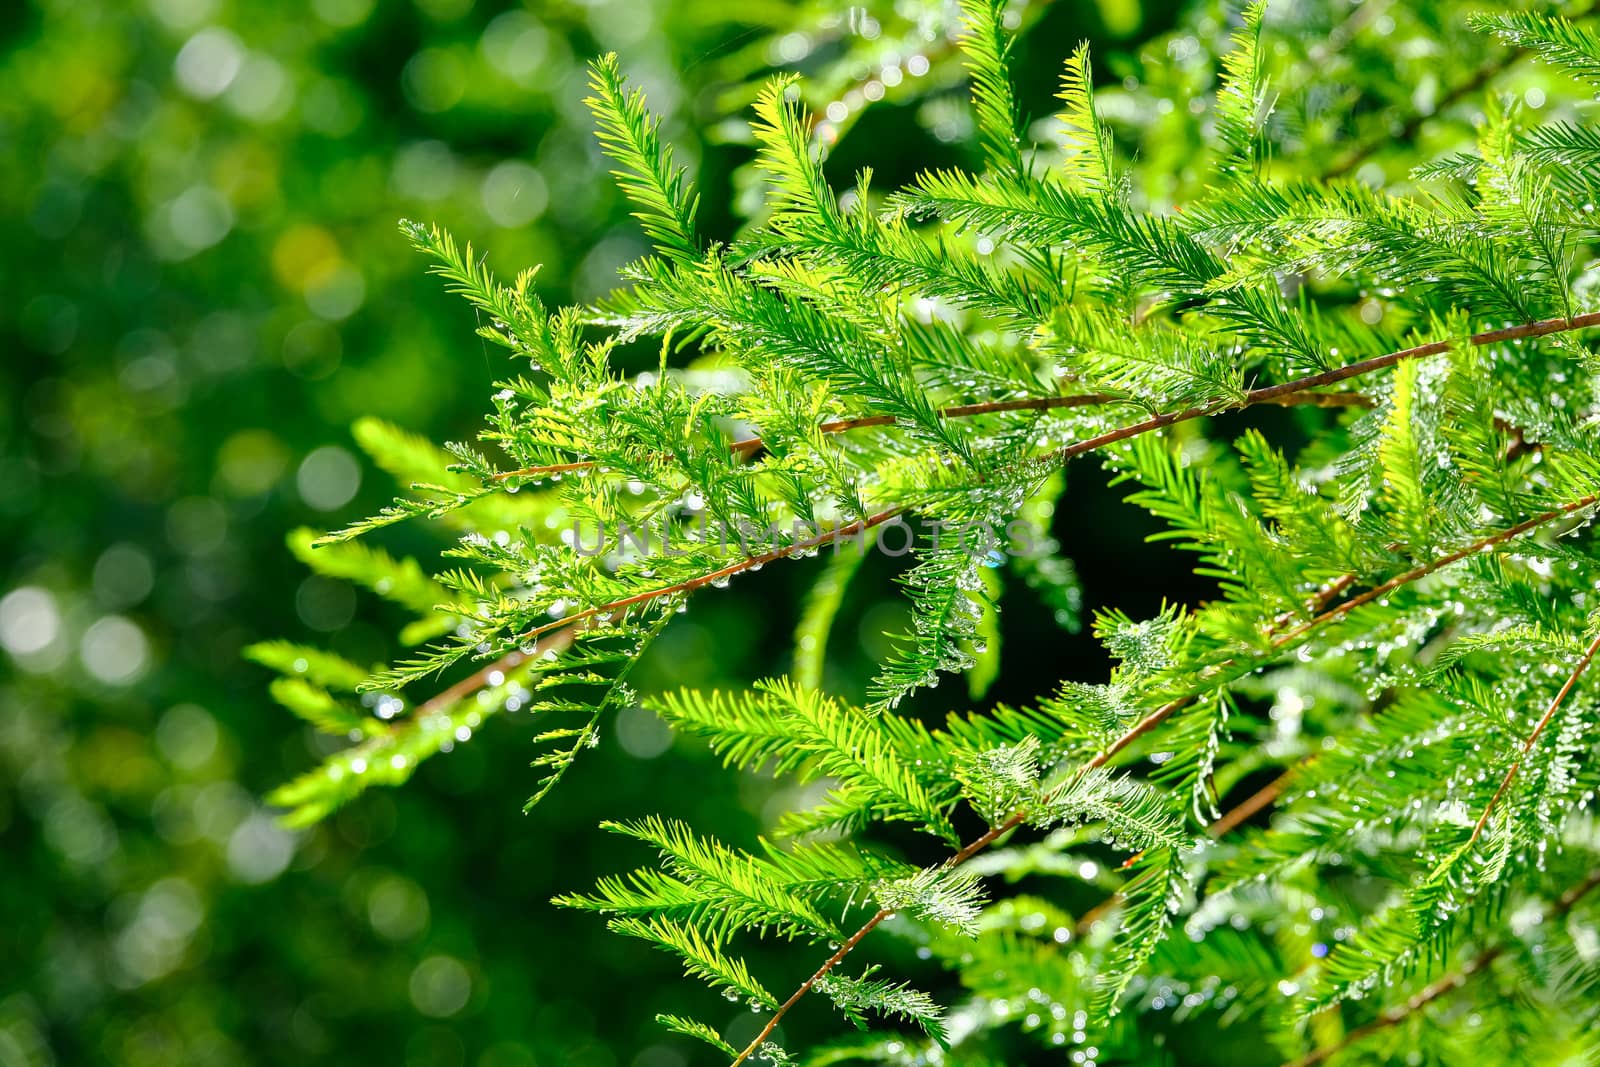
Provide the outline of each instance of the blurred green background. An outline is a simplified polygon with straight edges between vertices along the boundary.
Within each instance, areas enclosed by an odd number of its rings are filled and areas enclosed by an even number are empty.
[[[550,801],[525,818],[528,725],[506,715],[399,791],[376,790],[309,833],[280,830],[259,797],[313,762],[316,740],[266,698],[266,672],[240,659],[241,646],[273,636],[322,641],[359,662],[387,660],[398,615],[341,584],[307,575],[284,546],[291,528],[336,525],[383,505],[393,488],[352,443],[351,421],[373,415],[438,440],[471,438],[505,360],[473,336],[471,312],[426,275],[395,229],[402,216],[437,222],[471,241],[503,275],[537,262],[548,302],[595,299],[646,246],[607,177],[583,105],[586,57],[615,49],[699,177],[707,233],[731,237],[753,200],[743,108],[764,71],[796,67],[832,130],[835,180],[870,162],[886,188],[925,166],[971,162],[951,2],[622,0],[515,4],[494,0],[35,0],[0,5],[0,352],[0,916],[0,1065],[343,1063],[675,1067],[695,1054],[652,1024],[656,1011],[704,1013],[704,996],[667,960],[547,901],[643,858],[593,828],[600,819],[665,811],[718,835],[749,839],[778,802],[769,783],[720,774],[641,711],[626,712]],[[1164,182],[1139,190],[1152,204],[1181,200],[1191,117],[1151,101],[1209,90],[1212,52],[1227,35],[1220,5],[1199,4],[1176,33],[1173,3],[1021,4],[1020,93],[1031,113],[1048,117],[1060,60],[1080,38],[1094,41],[1110,114]],[[640,671],[639,686],[738,684],[783,670],[804,568],[772,568],[677,623]],[[1136,615],[1195,590],[1180,558],[1140,557],[1141,585],[1117,581],[1151,524],[1125,511],[1070,534],[1090,606],[1116,601]],[[992,695],[1021,700],[1065,675],[1092,676],[1102,661],[1090,642],[1055,629],[1044,606],[1022,600],[1007,616],[1008,646],[1026,651]],[[830,683],[857,692],[901,617],[886,573],[864,578],[841,633]],[[1380,132],[1415,80],[1394,74],[1392,99],[1369,87],[1363,104]],[[1092,511],[1111,494],[1087,471],[1073,504]],[[403,530],[389,544],[421,554],[438,549],[428,530]],[[1131,78],[1140,51],[1161,72],[1151,97]],[[1352,131],[1306,123],[1304,137],[1360,146]],[[1346,5],[1321,3],[1306,18],[1339,21]],[[823,1025],[807,1008],[789,1026]]]

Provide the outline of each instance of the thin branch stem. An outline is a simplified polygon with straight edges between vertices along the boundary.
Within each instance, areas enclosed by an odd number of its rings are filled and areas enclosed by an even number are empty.
[[[443,711],[488,685],[490,677],[496,674],[506,674],[534,656],[553,650],[559,652],[570,646],[575,636],[575,629],[569,628],[551,634],[530,653],[519,648],[508,653],[442,691],[418,706],[408,721],[415,722],[436,711]]]
[[[1342,617],[1357,608],[1380,598],[1401,587],[1479,552],[1495,547],[1540,526],[1595,505],[1600,499],[1600,494],[1592,494],[1535,516],[1498,533],[1480,539],[1443,557],[1433,560],[1354,597],[1286,632],[1274,640],[1273,647],[1280,647],[1321,624]]]
[[[515,470],[495,473],[492,481],[503,482],[515,477],[543,477],[577,471],[587,471],[596,466],[595,462],[586,460],[552,465],[522,468]]]
[[[1520,752],[1477,821],[1467,843],[1468,847],[1479,838],[1496,807],[1509,788],[1527,756],[1556,713],[1600,650],[1600,635],[1596,637],[1590,644],[1524,743]]]
[[[1214,839],[1222,837],[1262,810],[1276,802],[1288,785],[1294,774],[1309,761],[1310,756],[1285,771],[1243,801],[1226,812],[1207,826],[1207,834]]]
[[[571,626],[547,635],[531,650],[515,649],[460,680],[415,707],[409,715],[389,721],[382,733],[366,738],[349,751],[371,750],[389,742],[402,733],[416,728],[435,713],[441,713],[490,685],[490,678],[498,673],[506,676],[526,662],[551,652],[562,652],[572,644],[582,626]]]
[[[1127,399],[1110,394],[1095,393],[977,403],[949,407],[939,410],[938,415],[944,418],[960,418],[1016,411],[1042,411],[1105,404]],[[817,428],[821,434],[837,434],[859,429],[896,425],[899,421],[894,415],[877,415],[834,420],[822,423]],[[493,480],[500,482],[515,477],[536,477],[594,468],[596,461],[576,461],[570,463],[525,468],[497,473]],[[729,450],[738,455],[752,455],[765,450],[766,442],[760,435],[730,443]],[[1326,406],[1342,406],[1336,399],[1311,401]],[[1371,404],[1364,396],[1357,400],[1347,400],[1346,404]],[[1350,397],[1358,394],[1328,394],[1335,397]]]
[[[666,586],[586,609],[573,615],[525,631],[519,638],[525,640],[577,622],[588,622],[604,615],[612,615],[666,596],[686,594],[774,561],[837,542],[843,538],[857,535],[900,516],[908,509],[904,506],[896,506],[847,524],[840,525],[811,537],[753,556],[747,557],[719,569]]]
[[[1278,384],[1250,390],[1239,401],[1190,408],[1161,414],[1051,451],[1029,461],[1041,465],[1053,466],[1087,452],[1187,421],[1263,403],[1280,403],[1284,397],[1320,387],[1335,384],[1398,364],[1403,361],[1447,352],[1457,342],[1437,340]],[[1600,324],[1600,312],[1566,318],[1555,318],[1473,334],[1464,340],[1471,345],[1479,346],[1572,331]]]
[[[1428,114],[1414,113],[1408,118],[1399,132],[1391,132],[1381,137],[1373,138],[1359,145],[1323,174],[1323,180],[1339,178],[1349,173],[1381,148],[1390,145],[1412,143],[1423,124],[1465,98],[1476,93],[1528,53],[1519,47],[1484,63],[1470,76],[1447,91],[1433,106]]]
[[[1104,393],[1097,393],[976,403],[946,407],[937,413],[944,418],[962,418],[1016,411],[1042,411],[1129,402],[1128,398]],[[1373,400],[1363,393],[1347,392],[1312,392],[1289,394],[1261,401],[1285,406],[1348,407],[1372,408]],[[523,468],[494,474],[493,480],[499,483],[515,477],[535,478],[595,468],[595,461],[575,461],[567,463]],[[894,415],[877,415],[835,420],[822,423],[816,428],[822,434],[837,434],[859,429],[897,425],[899,421]],[[731,442],[729,450],[742,457],[757,454],[766,449],[766,440],[759,435]]]
[[[970,417],[1016,411],[1042,411],[1114,403],[1125,398],[1103,393],[1095,393],[987,402],[947,407],[939,410],[937,415],[946,419]],[[899,421],[894,415],[879,415],[829,421],[818,425],[818,431],[824,434],[835,434],[863,428],[897,425]],[[757,436],[732,443],[729,448],[738,454],[755,454],[765,449],[766,443],[762,437]]]
[[[1308,603],[1304,613],[1310,615],[1318,614],[1327,609],[1330,604],[1352,586],[1358,579],[1357,575],[1350,573],[1341,576],[1321,587]],[[1292,612],[1285,612],[1277,617],[1274,621],[1272,629],[1276,630],[1293,622],[1296,615]]]
[[[1399,1005],[1389,1008],[1372,1021],[1349,1031],[1335,1044],[1321,1047],[1299,1058],[1285,1063],[1282,1067],[1314,1067],[1371,1035],[1397,1025],[1432,1002],[1461,987],[1474,975],[1482,972],[1507,951],[1507,944],[1503,941],[1483,951],[1457,970],[1435,981]],[[1587,894],[1600,885],[1600,868],[1593,870],[1581,881],[1564,892],[1561,897],[1545,910],[1544,917],[1546,922],[1563,917]]]

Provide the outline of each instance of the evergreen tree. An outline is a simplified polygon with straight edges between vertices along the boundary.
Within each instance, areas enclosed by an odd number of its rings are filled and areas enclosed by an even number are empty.
[[[1166,185],[1105,120],[1086,47],[1066,56],[1056,133],[1045,143],[1024,132],[1012,86],[1006,4],[966,0],[962,36],[983,170],[932,169],[885,195],[864,171],[840,194],[795,79],[773,79],[752,106],[766,197],[760,220],[727,245],[698,232],[696,191],[614,57],[594,64],[589,107],[654,254],[626,269],[627,286],[596,308],[546,308],[530,271],[505,284],[444,231],[408,221],[403,231],[518,365],[500,386],[481,443],[440,449],[376,422],[359,427],[361,443],[411,489],[380,515],[298,546],[315,570],[357,582],[413,611],[412,656],[377,672],[283,641],[253,649],[284,676],[273,693],[301,718],[353,742],[274,796],[293,824],[311,823],[372,785],[397,783],[501,710],[537,713],[543,728],[533,804],[550,794],[616,709],[641,703],[734,766],[816,787],[764,840],[742,847],[665,818],[607,825],[655,852],[654,862],[557,900],[681,958],[688,977],[756,1010],[762,1025],[737,1041],[704,1021],[662,1018],[737,1063],[999,1063],[1018,1029],[1083,1061],[1167,1062],[1171,1026],[1246,1027],[1286,1062],[1564,1062],[1597,1055],[1592,887],[1600,883],[1594,799],[1600,558],[1585,530],[1600,501],[1593,266],[1600,135],[1581,115],[1600,85],[1600,37],[1579,20],[1506,9],[1434,34],[1476,33],[1485,64],[1450,92],[1462,99],[1519,61],[1563,71],[1547,123],[1492,93],[1474,140],[1385,183],[1382,139],[1361,138],[1360,100],[1319,95],[1308,71],[1341,60],[1295,43],[1296,23],[1258,1],[1233,17],[1211,100],[1183,106],[1193,154]],[[1066,679],[1029,706],[925,718],[906,699],[960,673],[980,692],[994,673],[1001,575],[1020,577],[1074,625],[1071,567],[1016,519],[1050,514],[1070,461],[1104,463],[1218,592],[1140,621],[1107,609],[1092,624],[1116,665],[1101,685]],[[736,692],[634,693],[628,672],[699,590],[819,553],[831,557],[799,625],[795,672]],[[874,541],[915,544],[903,582],[913,618],[860,707],[821,689],[821,655],[860,556]],[[957,975],[966,992],[951,1006],[854,954],[883,927]],[[455,530],[452,568],[433,576],[356,538],[408,518]],[[807,1052],[780,1047],[778,1026],[807,995],[831,1001],[864,1034]],[[1254,428],[1223,445],[1196,431],[1265,404],[1309,407],[1310,441],[1285,449]],[[738,953],[751,937],[790,944],[792,975],[762,975]],[[1071,915],[1050,895],[1062,880],[1108,889],[1104,904]],[[626,376],[618,361],[649,343],[657,369]],[[1362,26],[1338,26],[1325,43],[1353,48]],[[424,681],[448,673],[452,684],[416,701]]]

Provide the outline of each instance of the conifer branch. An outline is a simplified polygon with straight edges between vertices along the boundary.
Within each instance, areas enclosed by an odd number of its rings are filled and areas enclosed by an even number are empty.
[[[435,642],[376,672],[299,643],[256,645],[278,701],[328,735],[355,738],[273,799],[304,824],[375,784],[397,784],[500,707],[555,713],[541,796],[632,692],[627,674],[694,591],[846,538],[880,543],[913,510],[940,529],[999,529],[1015,516],[1048,530],[1070,458],[1113,446],[1106,462],[1219,594],[1140,622],[1106,608],[1094,628],[1115,663],[1105,684],[1066,682],[1034,706],[950,715],[940,727],[891,711],[905,694],[956,673],[981,686],[999,660],[1001,569],[1011,564],[1073,630],[1083,591],[1054,540],[1007,558],[992,541],[908,538],[910,620],[861,709],[817,691],[828,628],[852,566],[836,566],[798,633],[795,674],[739,695],[683,693],[657,710],[729,763],[828,789],[819,802],[785,814],[754,853],[660,818],[611,825],[655,848],[658,861],[559,902],[606,914],[613,928],[682,956],[687,974],[773,1014],[743,1053],[702,1023],[667,1021],[734,1059],[790,1057],[770,1042],[778,1022],[813,988],[858,1025],[868,1011],[939,1026],[927,994],[840,964],[896,910],[977,938],[950,961],[976,995],[997,1004],[1024,988],[1084,988],[1096,1030],[1143,971],[1214,975],[1248,1012],[1272,1002],[1286,947],[1245,926],[1199,941],[1166,936],[1195,876],[1264,877],[1255,893],[1195,902],[1197,924],[1260,906],[1298,910],[1305,886],[1278,876],[1306,858],[1354,857],[1358,881],[1412,850],[1432,871],[1315,965],[1296,1017],[1337,1004],[1473,936],[1523,847],[1590,847],[1572,818],[1593,796],[1592,723],[1566,709],[1599,647],[1576,594],[1593,584],[1594,545],[1557,537],[1600,504],[1591,344],[1571,335],[1600,321],[1581,264],[1593,257],[1600,132],[1566,119],[1524,132],[1528,112],[1493,108],[1467,149],[1423,165],[1405,191],[1310,177],[1350,95],[1285,97],[1281,75],[1340,65],[1339,44],[1376,12],[1364,8],[1307,51],[1250,3],[1239,32],[1215,26],[1194,37],[1216,62],[1217,106],[1175,108],[1165,120],[1199,141],[1201,166],[1160,177],[1120,146],[1159,127],[1102,120],[1086,45],[1074,51],[1061,82],[1060,153],[1018,135],[1010,7],[1000,0],[962,2],[984,172],[936,170],[881,200],[864,170],[852,194],[830,185],[823,142],[791,76],[755,96],[761,210],[731,246],[695,232],[695,189],[614,56],[590,69],[600,143],[656,252],[622,271],[629,285],[594,311],[545,308],[527,270],[504,286],[474,252],[433,227],[403,227],[441,276],[479,311],[479,333],[532,368],[499,384],[481,441],[505,457],[503,472],[470,443],[436,448],[390,431],[357,435],[410,494],[324,544],[417,516],[458,535],[442,574],[362,545],[299,555],[318,572],[362,585],[413,614],[401,643]],[[1116,908],[1112,937],[1068,957],[985,903],[985,873],[1059,872],[1061,837],[969,862],[1022,827],[1101,826],[1100,841],[1135,857],[1083,929]],[[1303,692],[1304,736],[1334,741],[1217,815],[1216,766],[1244,746],[1232,770],[1280,764],[1238,705],[1266,684]],[[1553,14],[1491,13],[1467,21],[1592,82],[1600,82],[1600,36]],[[1300,449],[1275,443],[1276,428],[1160,441],[1165,427],[1263,404],[1358,407]],[[745,935],[841,945],[785,1001],[770,995],[732,945]],[[914,869],[871,847],[804,839],[888,822],[912,825],[949,843],[943,863]],[[745,545],[731,560],[705,536],[589,551],[565,519],[603,531],[715,521]],[[1190,849],[1192,823],[1221,838],[1283,796],[1296,808],[1229,856]],[[401,718],[400,687],[508,649]],[[621,344],[660,339],[660,373],[624,374]],[[1455,801],[1486,793],[1485,772],[1499,783],[1464,847]],[[1552,701],[1549,677],[1513,665],[1561,660],[1588,649]],[[1394,696],[1384,712],[1350,730],[1372,685]],[[811,528],[752,548],[745,533],[791,521]],[[1349,352],[1386,352],[1410,329],[1440,339],[1348,364]],[[951,822],[964,804],[987,828],[964,844]],[[1111,1027],[1107,1055],[1138,1059],[1134,1039]],[[1381,1027],[1443,994],[1442,985],[1379,1017]],[[1129,92],[1166,101],[1174,79],[1150,78]],[[684,340],[708,358],[680,371],[667,366]],[[1149,190],[1170,188],[1182,211],[1149,211]],[[1073,921],[1040,901],[1059,944]],[[1392,367],[1367,397],[1348,383]],[[1507,742],[1506,722],[1526,719],[1532,734]]]
[[[1600,495],[1592,495],[1575,502],[1556,508],[1492,535],[1477,540],[1463,548],[1415,568],[1321,614],[1274,640],[1273,648],[1281,648],[1315,628],[1338,619],[1358,607],[1476,553],[1510,541],[1521,534],[1600,502]],[[893,915],[893,909],[881,908],[835,951],[833,955],[780,1006],[760,1032],[729,1067],[737,1067],[757,1051],[784,1015],[820,980],[833,970],[874,928]],[[1192,695],[1170,700],[1141,718],[1084,764],[1070,780],[1055,788],[1042,804],[1091,771],[1104,767],[1111,759],[1197,698]],[[1033,809],[1021,808],[945,859],[939,869],[957,868],[1029,819]],[[1236,817],[1235,824],[1277,797],[1277,781],[1240,806],[1248,810]],[[1234,664],[1231,659],[1213,667],[1213,673]],[[1102,910],[1127,891],[1126,886],[1103,905]],[[1600,638],[1592,648],[1600,652]]]
[[[1289,768],[1247,798],[1207,824],[1206,833],[1214,839],[1220,838],[1277,800],[1297,770],[1316,758],[1314,754],[1303,759],[1294,767]],[[1360,579],[1354,574],[1346,574],[1324,585],[1306,604],[1305,614],[1316,616],[1325,611],[1334,599],[1341,595]],[[1080,933],[1092,916],[1107,909],[1117,898],[1115,894],[1079,922]],[[1294,617],[1287,613],[1274,621],[1274,629],[1285,625]],[[1140,852],[1123,863],[1123,868],[1131,867],[1144,853]]]
[[[1321,613],[1305,625],[1282,637],[1291,638],[1324,621],[1328,621],[1452,563],[1511,539],[1515,535],[1600,502],[1599,494],[1542,514],[1509,530],[1481,540],[1421,568],[1415,569],[1335,608]],[[1288,769],[1207,825],[1206,833],[1213,838],[1220,838],[1277,801],[1296,773],[1316,759],[1314,752]],[[1600,637],[1597,637],[1541,719],[1474,829],[1468,845],[1480,835],[1489,815],[1521,765],[1522,760],[1565,697],[1600,649]],[[1356,582],[1354,575],[1346,575],[1326,586],[1311,603],[1325,608],[1328,601]],[[1080,919],[1079,933],[1116,902],[1120,894],[1114,894]],[[1181,707],[1181,702],[1172,702],[1153,713],[1164,719]],[[1124,862],[1123,868],[1131,867],[1144,853],[1137,853]],[[1160,722],[1151,723],[1148,718],[1138,726],[1152,728]]]
[[[785,1015],[819,981],[825,977],[867,936],[879,925],[894,914],[893,909],[880,908],[825,961],[812,976],[800,985],[769,1019],[763,1028],[732,1062],[729,1067],[737,1067],[757,1051]],[[1053,789],[1040,803],[1045,804],[1094,770],[1104,767],[1115,754],[1157,725],[1193,698],[1184,698],[1168,704],[1147,716],[1083,765],[1072,778]],[[1035,812],[1030,808],[1021,808],[943,860],[939,869],[949,870],[960,866],[1027,821]]]
[[[1299,766],[1287,770],[1240,803],[1207,824],[1205,831],[1210,838],[1219,839],[1277,800]],[[1123,886],[1080,916],[1074,928],[1075,935],[1081,938],[1090,928],[1123,900],[1127,887]],[[1120,865],[1120,869],[1129,869],[1145,856],[1142,851],[1131,856]]]
[[[1314,1067],[1375,1033],[1398,1025],[1421,1009],[1461,987],[1472,977],[1483,972],[1508,951],[1508,944],[1503,941],[1488,948],[1456,970],[1431,983],[1401,1004],[1387,1009],[1372,1021],[1346,1032],[1337,1043],[1320,1047],[1296,1059],[1285,1062],[1281,1067]],[[1543,919],[1547,922],[1564,916],[1586,895],[1600,885],[1600,868],[1593,870],[1581,881],[1564,892],[1560,898],[1544,910]]]

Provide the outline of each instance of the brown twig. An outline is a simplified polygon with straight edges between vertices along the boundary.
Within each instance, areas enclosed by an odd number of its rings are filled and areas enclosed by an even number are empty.
[[[761,554],[744,558],[732,564],[692,578],[584,610],[573,615],[525,631],[518,639],[526,640],[577,622],[589,622],[601,616],[610,616],[666,596],[685,594],[775,561],[836,542],[845,537],[855,536],[900,516],[908,509],[904,506],[896,506],[855,521]]]
[[[1259,812],[1277,801],[1294,775],[1311,757],[1307,757],[1278,776],[1207,826],[1207,834],[1215,839],[1225,835]]]
[[[941,408],[937,413],[942,419],[961,418],[1017,411],[1040,411],[1091,406],[1110,403],[1126,399],[1111,394],[1095,393],[987,402]],[[897,425],[899,421],[894,415],[877,415],[829,421],[818,425],[818,431],[824,434],[835,434],[863,428]],[[765,449],[766,443],[762,437],[757,436],[732,443],[729,448],[738,454],[755,454]]]
[[[1520,752],[1477,821],[1467,843],[1468,847],[1479,838],[1499,802],[1510,786],[1531,749],[1600,650],[1600,636],[1597,636],[1588,647],[1524,743]]]
[[[1369,140],[1358,146],[1322,175],[1325,181],[1346,175],[1381,148],[1388,145],[1411,143],[1425,122],[1484,87],[1495,77],[1507,70],[1526,54],[1526,50],[1518,48],[1483,64],[1469,77],[1446,92],[1436,103],[1428,114],[1413,113],[1398,132]]]
[[[944,418],[961,418],[1017,411],[1041,411],[1109,404],[1128,399],[1111,394],[1097,393],[976,403],[943,408],[937,413]],[[1354,407],[1372,408],[1374,401],[1363,393],[1347,392],[1309,392],[1284,395],[1261,401],[1285,406]],[[822,434],[837,434],[859,429],[892,426],[900,422],[894,415],[877,415],[835,420],[822,423],[816,428]],[[500,483],[514,477],[540,477],[595,468],[595,461],[575,461],[556,465],[523,468],[496,473],[492,479]],[[760,435],[731,442],[729,450],[739,455],[754,455],[766,449],[766,441]]]
[[[1037,457],[1030,462],[1051,466],[1105,446],[1191,420],[1268,402],[1278,402],[1279,398],[1338,383],[1409,360],[1448,352],[1455,341],[1437,341],[1411,347],[1275,385],[1249,390],[1239,401],[1164,413],[1063,447]],[[1478,346],[1549,335],[1600,325],[1600,311],[1569,318],[1556,318],[1478,333],[1466,338],[1466,343]]]
[[[1096,393],[987,402],[947,407],[938,411],[939,416],[945,418],[961,418],[1015,411],[1038,411],[1089,406],[1114,402],[1122,398],[1110,394]],[[899,421],[894,415],[877,415],[834,420],[822,423],[816,428],[822,434],[837,434],[859,429],[896,425]],[[494,481],[503,481],[515,477],[536,477],[594,468],[596,461],[576,461],[570,463],[538,467],[527,467],[495,474]],[[738,455],[753,455],[765,449],[766,443],[762,437],[755,436],[731,442],[729,450]],[[1335,406],[1333,401],[1319,401],[1326,406]]]
[[[1341,576],[1323,586],[1311,599],[1306,606],[1305,614],[1312,615],[1318,614],[1353,585],[1358,578],[1354,573]],[[1285,612],[1277,617],[1274,621],[1272,629],[1276,630],[1292,622],[1296,614],[1292,612]]]
[[[1311,392],[1264,397],[1258,402],[1284,406],[1347,407],[1373,408],[1376,404],[1372,398],[1363,393],[1351,391]]]
[[[550,634],[531,650],[516,649],[454,684],[417,707],[411,719],[416,720],[431,712],[444,710],[488,685],[488,679],[496,673],[507,674],[528,660],[554,652],[560,652],[571,646],[580,627],[570,626]]]
[[[489,679],[496,673],[507,674],[529,660],[552,651],[559,652],[570,646],[581,627],[574,626],[549,634],[531,650],[515,649],[460,680],[415,707],[409,715],[389,721],[382,732],[363,740],[344,752],[349,753],[370,752],[391,743],[395,737],[422,724],[434,713],[441,713],[468,697],[489,686]]]
[[[1399,588],[1476,553],[1503,543],[1549,522],[1575,513],[1600,502],[1600,495],[1590,495],[1535,516],[1498,533],[1476,541],[1445,556],[1418,567],[1352,598],[1274,639],[1274,647],[1279,647],[1315,627],[1342,616]]]
[[[496,482],[503,482],[514,477],[544,477],[576,471],[587,471],[596,466],[595,462],[586,460],[545,466],[520,468],[516,470],[495,473],[492,480]]]

